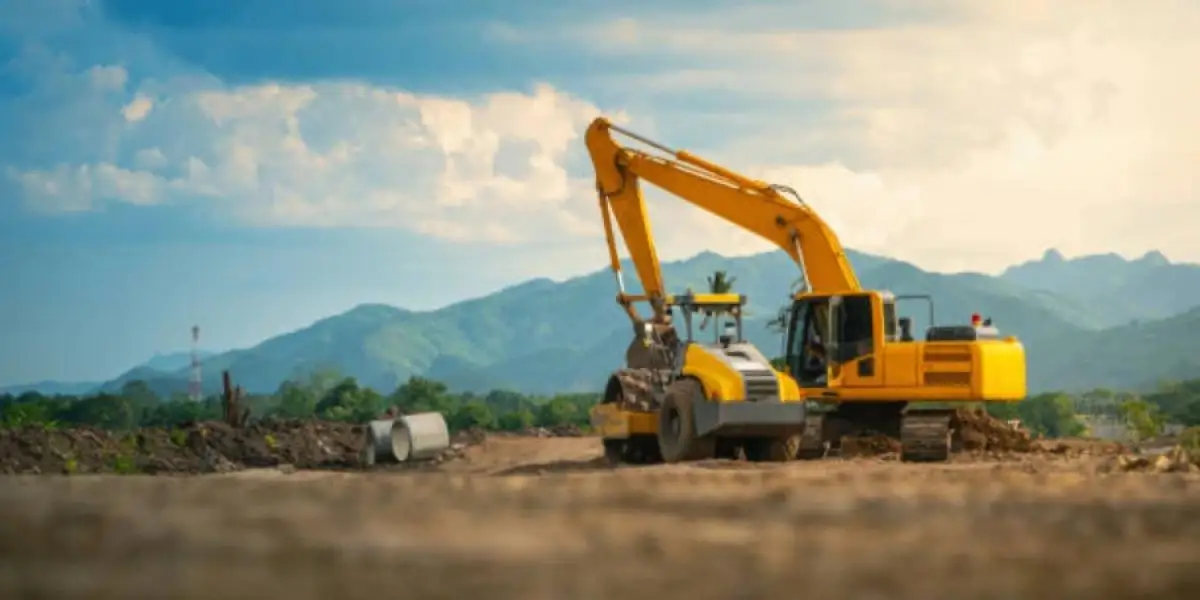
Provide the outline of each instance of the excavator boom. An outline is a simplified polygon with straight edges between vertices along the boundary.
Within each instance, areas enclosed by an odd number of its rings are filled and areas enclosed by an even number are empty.
[[[644,180],[741,228],[767,239],[786,252],[800,266],[806,291],[838,293],[859,291],[860,285],[836,235],[790,188],[768,184],[735,173],[684,151],[674,150],[625,130],[602,118],[596,118],[588,128],[585,141],[595,169],[599,199],[612,267],[618,279],[622,303],[635,321],[641,317],[629,306],[632,301],[647,300],[654,311],[654,320],[661,320],[665,314],[666,291],[640,184]],[[612,223],[615,219],[644,290],[644,296],[632,296],[625,293]],[[661,152],[664,156],[622,146],[612,137],[615,131]],[[790,193],[795,199],[786,198],[785,193]]]

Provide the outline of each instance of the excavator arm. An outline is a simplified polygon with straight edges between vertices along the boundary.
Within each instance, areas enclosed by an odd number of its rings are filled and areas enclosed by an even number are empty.
[[[587,129],[585,140],[596,173],[598,194],[611,263],[619,288],[618,300],[636,323],[643,320],[631,304],[637,301],[647,301],[653,309],[653,322],[664,322],[668,311],[666,291],[640,183],[644,180],[741,228],[768,240],[786,252],[797,264],[803,276],[804,291],[838,293],[859,291],[860,285],[837,237],[824,221],[789,188],[765,183],[740,175],[684,151],[671,149],[614,125],[604,118],[596,118]],[[642,296],[625,293],[613,227],[615,220],[644,290]],[[613,136],[614,131],[659,151],[662,156],[620,145]]]

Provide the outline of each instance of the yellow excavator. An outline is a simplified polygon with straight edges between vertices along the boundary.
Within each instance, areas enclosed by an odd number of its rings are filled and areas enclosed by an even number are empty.
[[[900,439],[902,461],[945,461],[957,442],[954,406],[966,403],[1021,401],[1027,393],[1024,345],[974,315],[970,325],[935,326],[932,299],[927,296],[898,296],[887,291],[863,289],[835,233],[793,189],[748,178],[685,151],[672,149],[622,128],[600,116],[588,128],[584,139],[595,170],[599,205],[620,303],[634,324],[634,339],[626,352],[626,366],[610,375],[601,402],[590,411],[591,423],[602,437],[606,455],[611,461],[640,464],[742,456],[754,462],[820,458],[836,451],[842,437],[876,433]],[[801,276],[786,321],[786,373],[775,369],[767,357],[745,339],[742,320],[747,299],[742,294],[667,294],[641,189],[643,180],[780,247],[798,265]],[[897,299],[920,298],[929,302],[930,322],[923,341],[913,339],[910,318],[897,317]],[[626,294],[612,222],[618,227],[644,292]],[[694,337],[697,318],[702,328],[716,319],[712,341],[699,341]],[[614,132],[648,147],[636,149],[617,143]],[[652,313],[644,318],[633,305],[646,302]],[[682,317],[682,337],[676,318]]]

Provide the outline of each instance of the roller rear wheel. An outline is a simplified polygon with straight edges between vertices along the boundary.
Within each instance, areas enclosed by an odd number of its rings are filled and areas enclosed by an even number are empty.
[[[694,403],[704,399],[703,389],[699,382],[689,379],[679,379],[668,387],[659,412],[659,422],[658,439],[660,451],[665,462],[673,463],[713,458],[716,450],[716,439],[711,436],[699,437],[696,432],[694,414]]]

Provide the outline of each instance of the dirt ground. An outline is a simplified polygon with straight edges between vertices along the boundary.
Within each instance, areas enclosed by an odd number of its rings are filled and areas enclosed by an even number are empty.
[[[602,461],[598,439],[495,437],[468,448],[434,472],[399,471],[368,473],[258,469],[204,476],[9,476],[0,483],[0,597],[119,599],[144,598],[470,598],[547,600],[628,598],[753,599],[922,598],[1196,598],[1200,592],[1200,474],[1125,472],[1107,452],[1092,452],[1084,442],[1054,445],[1032,453],[958,455],[949,464],[913,465],[875,457],[781,464],[712,461],[683,466],[609,467]]]

